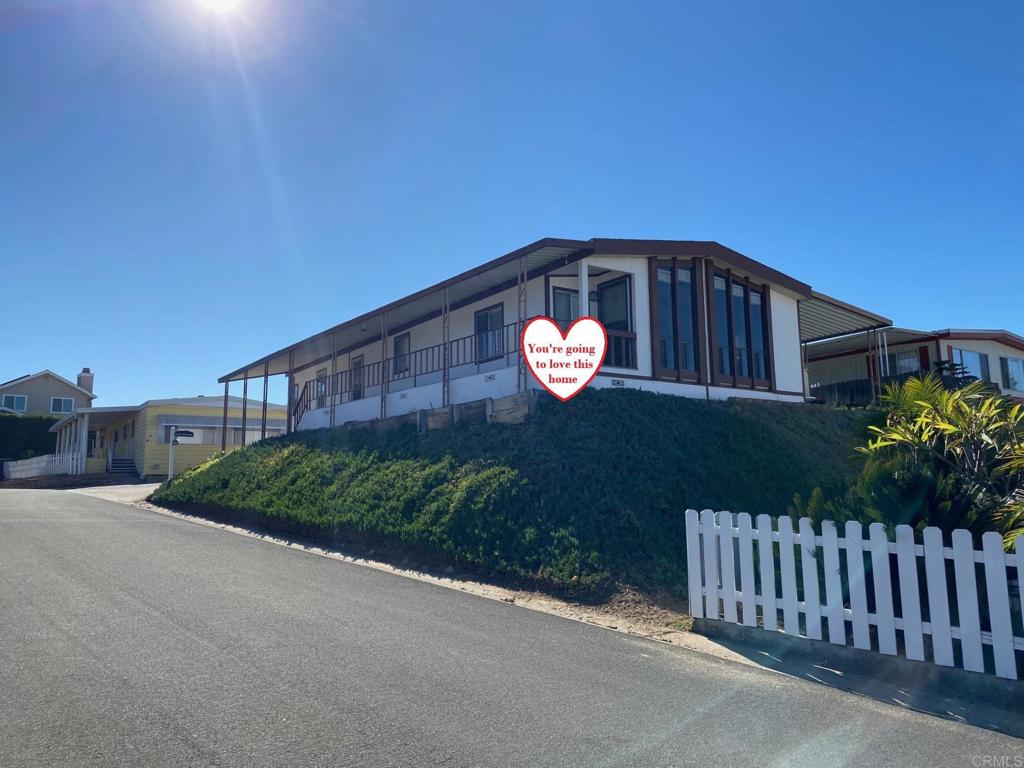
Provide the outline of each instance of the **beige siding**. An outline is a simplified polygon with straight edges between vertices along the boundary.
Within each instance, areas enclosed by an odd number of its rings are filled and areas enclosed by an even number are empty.
[[[45,374],[21,383],[16,382],[0,388],[0,395],[23,395],[27,397],[27,413],[34,414],[50,414],[51,398],[56,397],[73,398],[76,410],[90,405],[89,399],[82,391],[70,386],[51,376]]]

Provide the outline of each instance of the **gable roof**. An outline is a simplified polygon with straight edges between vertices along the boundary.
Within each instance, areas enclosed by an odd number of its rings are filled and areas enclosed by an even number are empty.
[[[345,349],[350,346],[379,340],[379,331],[386,315],[389,334],[440,315],[441,292],[447,290],[450,309],[457,309],[483,297],[516,285],[521,264],[528,280],[592,255],[620,255],[678,257],[706,256],[789,291],[804,303],[817,307],[830,326],[821,328],[821,333],[834,332],[833,326],[840,326],[840,332],[890,325],[892,321],[814,293],[809,285],[714,241],[595,238],[584,240],[547,237],[512,251],[440,282],[335,325],[257,359],[219,378],[220,383],[249,378],[286,373],[293,364],[302,367],[330,357],[333,348]],[[842,315],[840,323],[833,322],[837,313]]]
[[[0,389],[6,388],[15,384],[23,383],[42,376],[49,376],[70,387],[86,395],[90,400],[96,398],[95,394],[83,388],[48,369],[36,373],[24,375],[0,384]]]

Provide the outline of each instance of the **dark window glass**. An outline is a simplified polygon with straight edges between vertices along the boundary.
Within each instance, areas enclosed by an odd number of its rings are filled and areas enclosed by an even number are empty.
[[[735,357],[736,361],[736,372],[739,377],[750,377],[749,352],[747,334],[747,311],[745,293],[745,288],[738,284],[732,284],[732,315]]]
[[[410,352],[411,338],[409,332],[395,337],[394,344],[393,375],[407,374],[410,370]]]
[[[351,364],[351,400],[357,400],[363,398],[364,366],[364,359],[361,354],[352,359]]]
[[[729,329],[729,307],[727,282],[724,277],[714,276],[714,305],[716,354],[718,369],[722,375],[733,376],[732,358]]]
[[[753,371],[755,379],[768,380],[768,355],[766,305],[761,292],[752,290],[750,294],[751,343],[753,358]]]
[[[475,312],[475,327],[477,362],[484,361],[500,357],[503,353],[502,335],[503,317],[503,305],[499,305]]]
[[[694,316],[694,284],[692,267],[677,267],[676,271],[677,289],[677,314],[679,330],[680,352],[680,360],[681,366],[684,370],[695,371],[697,367],[696,358],[696,334]]]
[[[962,365],[967,375],[971,376],[982,381],[990,381],[989,373],[988,355],[971,350],[959,349],[953,349],[953,362]]]
[[[677,342],[672,303],[672,267],[658,267],[657,272],[657,303],[658,330],[659,334],[658,345],[661,367],[668,369],[676,369],[676,356]]]
[[[629,288],[628,280],[617,280],[598,287],[599,319],[607,330],[630,331]]]
[[[579,315],[579,298],[578,291],[574,290],[555,287],[553,298],[553,318],[563,331],[567,330],[569,326]]]

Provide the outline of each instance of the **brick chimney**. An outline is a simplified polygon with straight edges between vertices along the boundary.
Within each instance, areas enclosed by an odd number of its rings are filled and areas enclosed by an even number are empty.
[[[77,376],[77,385],[82,388],[92,393],[93,389],[94,376],[88,367],[84,367],[81,372]]]

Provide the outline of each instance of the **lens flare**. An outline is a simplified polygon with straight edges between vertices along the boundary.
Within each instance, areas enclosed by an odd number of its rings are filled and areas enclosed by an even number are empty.
[[[227,15],[239,10],[242,4],[242,0],[197,0],[200,7],[207,11],[223,15]]]

